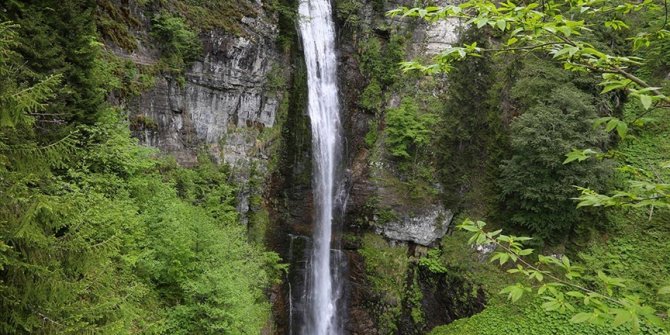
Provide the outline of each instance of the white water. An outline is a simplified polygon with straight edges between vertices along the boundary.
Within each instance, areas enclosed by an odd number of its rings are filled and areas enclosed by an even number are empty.
[[[303,335],[337,335],[341,333],[341,327],[339,323],[337,302],[341,295],[337,268],[339,264],[331,264],[331,246],[337,175],[337,170],[340,157],[341,127],[339,117],[339,107],[337,87],[337,69],[335,49],[335,34],[330,0],[302,0],[299,6],[300,26],[308,77],[308,108],[311,121],[314,167],[314,195],[316,214],[315,229],[313,239],[313,249],[310,261],[306,298],[305,323],[302,328]]]

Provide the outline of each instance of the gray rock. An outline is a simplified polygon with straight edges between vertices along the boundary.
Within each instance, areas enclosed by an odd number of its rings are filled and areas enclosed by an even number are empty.
[[[246,158],[247,148],[255,144],[255,138],[241,144],[238,138],[228,140],[230,129],[243,128],[261,128],[274,126],[280,98],[275,92],[267,92],[265,84],[269,72],[278,61],[278,56],[274,46],[274,37],[260,34],[253,39],[235,36],[212,30],[204,39],[205,54],[202,60],[194,63],[186,73],[185,82],[181,84],[168,77],[158,78],[155,87],[130,103],[134,115],[141,115],[154,121],[157,126],[155,130],[137,136],[145,143],[175,155],[181,164],[190,165],[195,162],[198,147],[207,147],[212,155],[230,163]],[[240,144],[238,148],[231,148],[231,144],[223,147],[229,151],[220,152],[220,142]],[[262,33],[273,34],[271,29]],[[226,154],[231,154],[232,158],[225,158]]]
[[[426,54],[431,55],[435,55],[440,53],[458,42],[458,32],[462,25],[462,21],[455,18],[450,18],[445,20],[441,20],[431,24],[427,28],[425,34],[425,39],[424,41]]]
[[[397,220],[385,223],[383,226],[377,227],[376,232],[390,239],[400,241],[410,241],[421,245],[428,246],[445,235],[454,214],[450,210],[446,210],[440,206],[434,206],[424,211],[418,215],[411,216],[405,215]]]
[[[491,254],[495,251],[496,247],[496,245],[492,244],[485,244],[483,245],[476,245],[472,247],[473,249],[476,253],[480,262],[483,262],[487,260]]]
[[[181,166],[193,166],[197,164],[197,156],[204,148],[216,162],[231,165],[232,179],[239,185],[238,204],[241,221],[246,223],[246,214],[249,210],[249,197],[260,190],[252,190],[247,186],[251,174],[266,175],[272,148],[266,141],[272,138],[266,132],[277,132],[274,128],[283,93],[269,87],[268,80],[271,75],[288,75],[287,71],[272,71],[281,68],[283,56],[276,45],[278,30],[275,16],[269,16],[263,11],[259,0],[257,18],[244,17],[241,21],[244,32],[236,34],[219,30],[211,30],[200,35],[203,46],[202,57],[190,65],[181,79],[168,75],[157,75],[154,86],[137,97],[118,102],[129,110],[132,131],[142,144],[154,147],[175,157]],[[150,65],[159,62],[160,53],[150,38],[143,38],[137,50],[129,53],[119,48],[112,49],[120,57],[142,65]],[[142,31],[137,34],[146,37],[148,33]]]

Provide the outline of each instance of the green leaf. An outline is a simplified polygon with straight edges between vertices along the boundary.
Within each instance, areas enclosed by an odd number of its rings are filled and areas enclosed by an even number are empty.
[[[523,295],[523,293],[528,289],[521,284],[517,283],[516,285],[506,287],[502,290],[501,290],[500,294],[503,294],[507,293],[508,295],[508,299],[509,299],[513,302],[515,302],[519,300]]]
[[[496,22],[497,27],[501,30],[504,31],[506,27],[506,21],[503,19],[501,19]]]
[[[640,95],[639,97],[642,104],[645,109],[649,109],[651,107],[652,101],[652,97],[648,95]]]
[[[611,118],[607,124],[605,130],[607,132],[609,132],[616,128],[617,124],[619,123],[619,119],[615,118]]]
[[[615,311],[615,315],[616,315],[612,324],[612,327],[615,328],[625,323],[629,322],[633,320],[633,316],[632,315],[629,311],[622,309],[616,309]]]
[[[586,313],[582,312],[573,316],[570,320],[570,322],[575,323],[580,323],[585,322],[591,319],[594,315],[591,313]]]
[[[577,291],[570,291],[565,294],[572,297],[580,298],[584,298],[586,296],[582,293]]]
[[[486,18],[478,17],[473,20],[473,24],[474,22],[479,30],[481,28],[484,26],[488,23],[488,20]]]
[[[627,123],[623,121],[621,121],[617,123],[616,130],[618,135],[623,139],[627,135],[628,127]]]
[[[523,249],[518,252],[518,255],[523,256],[530,255],[535,250],[531,249]]]

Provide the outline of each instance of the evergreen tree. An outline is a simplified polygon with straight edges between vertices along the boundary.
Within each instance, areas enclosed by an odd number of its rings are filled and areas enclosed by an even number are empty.
[[[489,104],[489,88],[492,84],[492,76],[490,66],[490,60],[485,58],[471,58],[457,65],[449,75],[448,99],[443,114],[445,127],[440,133],[440,152],[438,156],[440,168],[440,178],[448,196],[447,203],[457,206],[462,204],[467,193],[475,187],[477,183],[491,182],[495,177],[490,178],[494,173],[482,173],[487,167],[486,163],[490,160],[489,151],[492,146],[502,150],[503,143],[497,142],[489,146],[493,136],[491,122],[499,121],[499,117],[490,121],[488,116],[495,107]],[[476,31],[467,30],[462,38],[469,43],[476,42],[480,44],[485,43],[482,36],[473,36]]]
[[[225,170],[204,163],[197,170],[185,170],[155,158],[155,152],[139,146],[116,109],[100,107],[94,98],[86,102],[87,89],[104,92],[96,83],[62,68],[61,58],[43,69],[29,61],[20,28],[10,23],[0,23],[0,197],[0,333],[5,334],[215,334],[259,333],[269,313],[264,290],[277,270],[277,256],[247,242],[243,227],[238,225],[234,204],[234,191]],[[54,106],[65,106],[78,113],[68,120],[48,117]],[[85,115],[95,116],[96,122],[88,124]],[[58,89],[61,79],[68,84],[65,89]],[[31,10],[28,6],[13,4],[22,10]],[[44,122],[58,120],[66,123]]]
[[[62,82],[57,92],[57,98],[52,100],[39,120],[47,125],[60,124],[64,122],[75,121],[91,124],[96,121],[105,93],[99,89],[101,78],[96,77],[96,59],[99,50],[94,15],[96,4],[95,0],[35,0],[26,2],[5,2],[0,5],[0,19],[12,21],[18,24],[19,43],[17,51],[22,55],[25,66],[30,72],[23,73],[19,79],[31,82],[38,80],[31,74],[56,74],[62,76]]]
[[[579,81],[558,69],[548,61],[526,59],[518,80],[512,89],[512,94],[522,114],[511,122],[511,157],[502,163],[500,178],[498,182],[501,192],[500,200],[511,224],[524,227],[543,238],[557,238],[593,218],[587,212],[578,210],[573,200],[580,193],[573,185],[583,185],[596,189],[602,189],[610,173],[605,162],[596,161],[567,165],[563,164],[564,156],[574,148],[603,146],[605,134],[592,128],[592,121],[597,117],[594,96],[578,88],[574,83]]]

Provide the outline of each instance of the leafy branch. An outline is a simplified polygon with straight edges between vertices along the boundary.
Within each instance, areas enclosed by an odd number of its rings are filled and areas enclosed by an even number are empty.
[[[480,56],[487,52],[504,53],[513,53],[521,51],[543,51],[562,62],[567,70],[579,72],[587,71],[602,74],[601,86],[607,91],[618,89],[624,89],[639,99],[645,109],[651,108],[654,102],[670,103],[670,97],[664,95],[658,87],[653,87],[644,80],[633,74],[628,68],[642,64],[644,59],[631,56],[618,56],[601,51],[591,44],[577,39],[592,32],[593,24],[588,24],[587,20],[606,13],[621,14],[623,15],[644,10],[660,10],[651,0],[637,2],[627,1],[619,2],[596,0],[561,0],[543,2],[543,7],[534,2],[524,5],[518,5],[510,1],[504,2],[480,0],[469,0],[458,4],[420,8],[399,7],[386,13],[390,16],[417,17],[431,22],[452,18],[458,19],[478,29],[488,27],[506,34],[506,42],[500,48],[480,48],[474,44],[448,48],[433,58],[431,64],[425,65],[417,61],[405,62],[401,65],[404,71],[417,70],[427,73],[448,72],[453,67],[453,63],[464,59],[469,56]],[[629,29],[626,23],[616,18],[604,21],[604,27],[614,30]],[[653,37],[648,34],[641,34],[631,39],[634,47],[648,46]],[[661,29],[654,35],[661,39],[666,35],[667,31]]]
[[[485,231],[486,222],[466,219],[457,228],[473,233],[468,243],[474,245],[494,245],[495,250],[490,258],[491,262],[498,262],[500,266],[511,267],[506,272],[525,276],[531,284],[516,283],[503,289],[500,293],[505,294],[513,302],[518,301],[524,294],[533,292],[546,301],[541,305],[545,310],[575,313],[571,319],[573,323],[588,322],[596,324],[610,323],[614,327],[629,325],[635,334],[639,334],[641,324],[647,323],[660,327],[664,324],[654,308],[643,303],[636,295],[622,295],[614,289],[626,289],[625,279],[610,277],[600,270],[597,275],[599,282],[604,288],[604,292],[600,292],[581,283],[577,280],[583,277],[583,268],[572,263],[566,255],[537,255],[537,262],[531,262],[527,258],[534,255],[534,250],[523,247],[523,242],[530,241],[530,237],[503,235],[501,230],[490,232]],[[576,303],[591,310],[588,312],[577,312]],[[670,294],[670,288],[664,286],[658,294]]]

